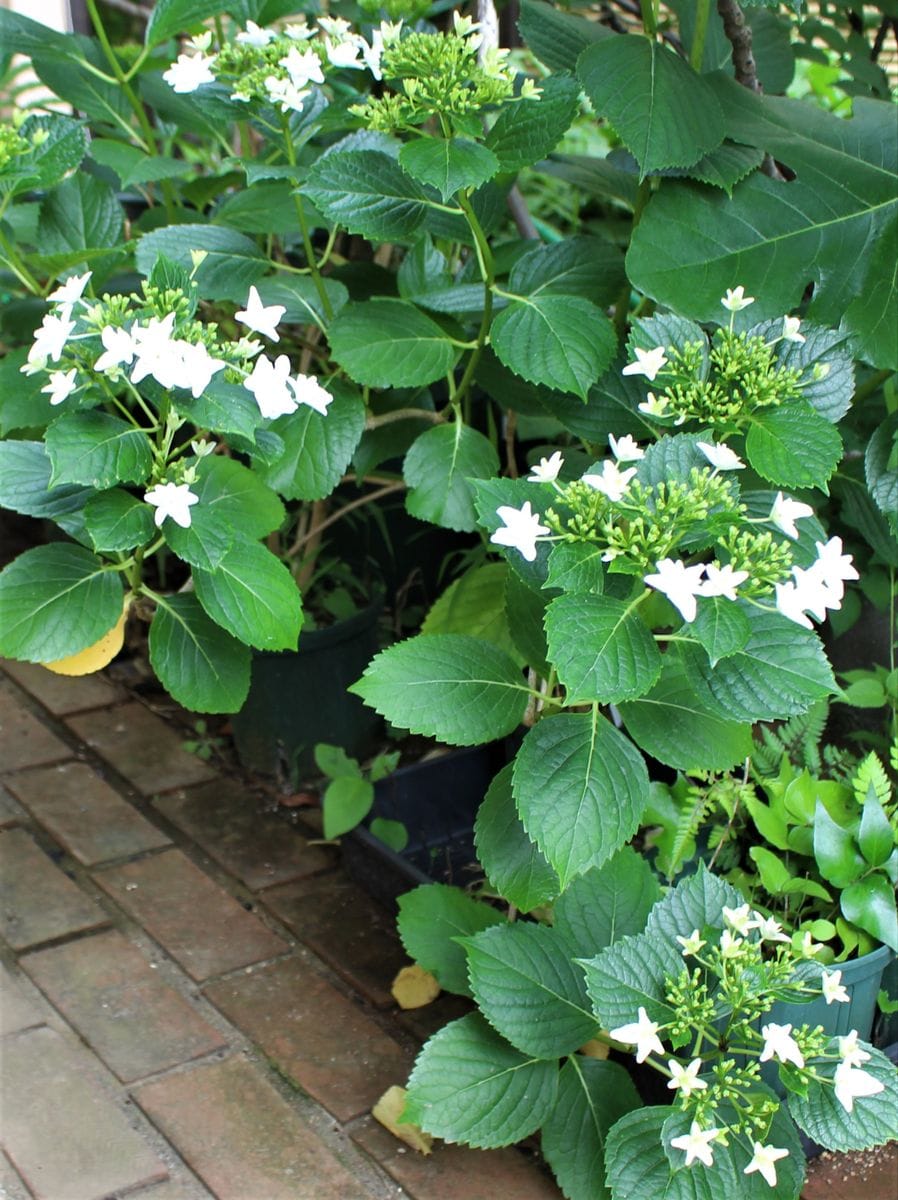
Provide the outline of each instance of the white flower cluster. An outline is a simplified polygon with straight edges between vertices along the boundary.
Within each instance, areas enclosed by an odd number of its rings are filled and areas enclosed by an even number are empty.
[[[283,44],[286,53],[272,62],[270,73],[264,77],[264,92],[271,103],[279,106],[282,112],[302,111],[304,102],[310,94],[310,85],[325,83],[324,64],[337,69],[368,69],[376,81],[381,79],[381,59],[385,47],[400,36],[402,22],[395,24],[385,21],[372,34],[370,42],[352,30],[350,23],[340,18],[322,17],[317,20],[317,29],[304,22],[287,24],[280,30],[260,27],[251,20],[235,39],[242,46],[264,49],[274,42]],[[208,53],[211,43],[211,31],[189,42],[192,52],[183,52],[162,76],[176,93],[192,93],[200,87],[217,80],[220,55]],[[230,99],[248,103],[253,95],[238,84]]]
[[[794,565],[792,569],[793,580],[776,584],[776,606],[779,612],[793,621],[810,629],[814,626],[806,614],[810,613],[819,621],[825,620],[827,610],[839,610],[844,594],[844,582],[860,578],[851,557],[842,553],[842,543],[840,537],[833,537],[826,543],[815,542],[819,557],[806,570]]]

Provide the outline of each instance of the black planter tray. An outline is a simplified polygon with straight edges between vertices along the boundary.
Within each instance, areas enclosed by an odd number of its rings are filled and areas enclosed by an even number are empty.
[[[343,861],[348,874],[377,900],[394,909],[399,895],[422,883],[441,882],[464,886],[482,873],[476,861],[473,826],[477,811],[495,774],[508,760],[504,741],[488,745],[453,750],[400,769],[376,784],[374,803],[366,823],[378,817],[401,822],[408,832],[408,844],[399,854],[372,835],[366,826],[361,826],[342,839]]]

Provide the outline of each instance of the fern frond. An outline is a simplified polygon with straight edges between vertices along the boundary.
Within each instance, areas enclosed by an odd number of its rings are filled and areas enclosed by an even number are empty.
[[[871,751],[859,764],[853,776],[852,783],[856,800],[859,805],[864,805],[871,785],[877,800],[885,808],[891,797],[891,783],[880,760],[875,752]]]
[[[829,704],[825,699],[814,704],[804,713],[796,715],[783,724],[773,728],[762,726],[760,740],[756,738],[753,764],[759,775],[777,775],[783,754],[797,767],[807,769],[814,774],[819,774],[823,764],[820,747],[829,713]]]

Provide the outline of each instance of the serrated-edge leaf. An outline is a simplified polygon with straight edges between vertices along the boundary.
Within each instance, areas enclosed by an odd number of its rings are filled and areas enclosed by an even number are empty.
[[[505,918],[498,910],[468,895],[458,887],[435,883],[420,886],[399,897],[398,931],[406,952],[421,966],[435,976],[443,989],[458,995],[471,996],[465,950],[457,939],[472,936],[494,925],[505,924]]]
[[[511,785],[513,766],[509,764],[495,776],[478,811],[475,823],[475,842],[478,858],[491,884],[507,901],[525,913],[559,895],[560,887],[557,875],[523,827],[515,806]]]
[[[149,640],[150,662],[160,681],[174,699],[193,711],[216,713],[220,712],[233,713],[240,709],[249,690],[251,655],[250,650],[209,618],[194,595],[182,594],[160,598],[150,629]]]

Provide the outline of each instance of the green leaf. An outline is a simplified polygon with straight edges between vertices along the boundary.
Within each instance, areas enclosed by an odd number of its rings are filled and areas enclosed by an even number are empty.
[[[658,878],[647,860],[630,847],[626,845],[600,867],[591,869],[571,882],[555,903],[553,910],[555,931],[564,939],[574,956],[590,957],[622,937],[642,933],[649,913],[661,895]]]
[[[148,544],[152,540],[154,532],[154,520],[149,506],[122,489],[113,488],[91,498],[84,506],[85,527],[95,550],[107,552],[129,550]]]
[[[559,542],[552,547],[549,558],[549,566],[546,587],[558,588],[570,593],[590,593],[601,594],[604,588],[605,571],[602,562],[602,548],[584,543],[573,543]]]
[[[858,851],[853,830],[844,827],[833,820],[823,803],[818,799],[815,804],[815,813],[813,825],[814,855],[820,872],[825,879],[836,887],[843,888],[858,879],[867,866]]]
[[[322,319],[327,318],[317,287],[310,277],[293,275],[288,277],[269,277],[261,280],[257,286],[260,298],[265,306],[280,305],[285,308],[283,321],[287,323],[306,324],[317,314]],[[336,279],[322,278],[321,283],[327,295],[334,315],[339,313],[347,303],[349,296],[347,288]]]
[[[427,634],[450,633],[463,633],[489,641],[503,649],[513,658],[519,654],[510,632],[505,603],[505,585],[508,569],[506,563],[487,563],[470,569],[451,584],[431,607],[421,627],[421,632]]]
[[[39,131],[45,139],[34,148],[27,161],[27,169],[35,174],[38,184],[43,188],[50,188],[61,181],[80,164],[87,150],[88,140],[84,126],[81,122],[57,113],[30,116],[23,124],[19,132],[23,137],[28,138]]]
[[[550,674],[551,668],[548,662],[548,652],[544,624],[548,596],[533,587],[513,569],[506,577],[505,604],[512,637],[519,653],[526,663],[545,678]]]
[[[898,368],[898,300],[894,254],[869,254],[871,244],[890,244],[898,217],[898,195],[892,151],[893,110],[891,104],[857,97],[848,121],[801,102],[756,95],[719,74],[712,82],[725,114],[728,137],[767,151],[798,174],[789,184],[757,173],[737,186],[732,198],[671,180],[649,203],[633,236],[627,262],[632,284],[655,300],[697,320],[720,320],[720,298],[736,278],[756,300],[753,315],[776,317],[798,306],[809,282],[816,284],[809,316],[822,324],[838,324],[859,338],[860,355],[878,367]]]
[[[503,108],[485,140],[486,147],[497,157],[501,172],[515,173],[539,160],[552,151],[570,126],[578,107],[579,89],[576,81],[570,74],[556,73],[543,80],[540,85],[541,94],[538,100],[525,100]]]
[[[757,409],[753,412],[745,446],[747,459],[758,474],[778,486],[787,488],[818,487],[827,492],[827,483],[842,457],[842,443],[838,432],[831,423],[821,416],[806,401],[794,401],[781,406]]]
[[[763,847],[759,846],[753,846],[749,848],[749,855],[757,867],[762,886],[772,896],[780,895],[792,878],[789,871],[780,857]]]
[[[217,375],[199,397],[193,398],[186,389],[179,394],[175,403],[176,410],[198,429],[240,435],[252,444],[257,429],[262,422],[259,409],[252,394],[242,385],[229,383]]]
[[[815,700],[824,699],[836,690],[835,680],[820,639],[815,633],[803,629],[777,612],[745,608],[750,633],[745,645],[712,666],[703,649],[689,645],[681,647],[684,667],[700,700],[724,717],[738,721],[750,721],[783,719],[806,711]]]
[[[153,462],[151,443],[146,433],[120,418],[98,411],[68,413],[54,421],[47,430],[45,442],[52,469],[51,484],[76,483],[104,489],[121,482],[143,483],[149,476]]]
[[[558,1081],[557,1063],[523,1056],[498,1035],[477,1012],[445,1025],[422,1049],[409,1081],[404,1117],[433,1135],[484,1149],[513,1144],[541,1127],[555,1107]]]
[[[645,696],[622,705],[620,711],[628,732],[644,751],[670,766],[688,772],[695,769],[726,770],[752,754],[751,725],[727,719],[699,700],[680,659],[668,652],[658,683]]]
[[[401,853],[408,844],[409,838],[408,831],[402,822],[376,817],[370,823],[369,832],[375,837],[397,853]]]
[[[881,511],[892,519],[894,529],[898,513],[898,413],[893,413],[874,432],[867,446],[865,454],[865,477],[870,494]]]
[[[426,194],[389,154],[374,150],[334,151],[320,159],[310,170],[301,191],[328,220],[375,242],[409,239],[421,225],[427,212]]]
[[[430,383],[444,376],[455,363],[458,351],[441,327],[412,304],[396,299],[375,299],[356,304],[350,304],[334,319],[329,335],[332,355],[356,383],[379,388],[394,386],[410,387]]]
[[[612,324],[595,305],[579,296],[540,293],[533,297],[524,297],[514,300],[493,321],[490,335],[492,348],[499,359],[516,374],[531,382],[577,395],[585,402],[590,388],[610,364],[616,350],[616,340]]]
[[[257,282],[269,269],[268,259],[251,239],[233,230],[202,224],[169,225],[144,235],[138,243],[136,251],[137,269],[148,276],[158,255],[163,255],[193,273],[192,251],[204,250],[207,254],[193,275],[201,296],[213,299],[225,299],[243,302],[248,294],[249,286]]]
[[[706,652],[712,669],[716,667],[720,660],[743,649],[748,641],[750,630],[748,618],[740,606],[723,597],[702,598],[698,606],[697,616],[690,626],[690,634],[697,638]]]
[[[193,165],[186,160],[157,155],[150,155],[132,145],[111,139],[93,138],[90,144],[90,155],[93,160],[115,172],[123,189],[164,179],[178,178],[193,174]]]
[[[595,1018],[590,1008],[582,973],[572,961],[564,943],[549,926],[522,922],[511,924],[505,922],[463,941],[467,953],[469,981],[474,998],[487,1021],[521,1052],[538,1058],[555,1059],[574,1051],[597,1033]]]
[[[270,234],[289,235],[298,232],[297,198],[292,183],[285,181],[264,181],[226,195],[216,207],[211,220],[212,224],[239,230],[248,234]],[[316,223],[307,201],[304,206],[304,214],[310,224],[320,223],[320,218]]]
[[[648,773],[641,755],[625,737],[594,710],[583,714],[566,713],[546,717],[527,733],[514,765],[513,790],[523,825],[557,873],[563,890],[577,874],[602,863],[634,835],[649,797]]]
[[[549,658],[555,663],[559,678],[566,690],[566,702],[570,705],[586,702],[615,703],[640,696],[650,689],[660,675],[662,660],[651,632],[635,611],[635,605],[607,597],[576,593],[559,597],[550,604],[545,615]]]
[[[324,416],[304,404],[295,412],[277,419],[270,428],[283,440],[283,452],[271,462],[256,462],[256,471],[265,483],[287,499],[317,500],[329,496],[346,472],[361,438],[365,422],[365,406],[357,389],[334,382],[330,385],[334,398]]]
[[[156,0],[147,25],[145,40],[147,47],[152,47],[176,35],[193,30],[199,30],[202,23],[211,17],[220,15],[223,11],[231,14],[241,24],[245,24],[248,18],[259,18],[261,14],[256,4],[249,0],[230,0],[229,4],[218,0]]]
[[[610,1200],[610,1194],[605,1185],[605,1147],[608,1134],[619,1119],[629,1112],[641,1107],[642,1102],[627,1071],[620,1064],[575,1056],[568,1059],[559,1076],[558,1097],[554,1110],[542,1130],[541,1149],[565,1195],[592,1200]]]
[[[83,547],[64,542],[28,549],[0,572],[0,655],[31,662],[51,662],[77,653],[92,645],[115,625],[122,613],[123,599],[122,582],[117,572],[106,569],[100,559]]]
[[[537,294],[558,294],[582,297],[601,307],[612,303],[619,295],[625,280],[622,256],[618,248],[611,243],[595,237],[572,236],[554,244],[537,247],[517,259],[510,273],[508,289],[516,294],[531,297]]]
[[[164,687],[176,701],[192,711],[216,713],[238,711],[246,698],[250,681],[251,651],[207,616],[196,597],[188,593],[160,598],[149,632],[149,654],[152,667]]]
[[[599,116],[605,117],[637,160],[642,175],[665,168],[690,166],[722,143],[726,130],[720,105],[709,83],[663,43],[638,36],[620,36],[602,41],[584,51],[578,63],[578,75]]]
[[[554,72],[574,71],[580,53],[594,42],[615,36],[611,29],[597,22],[557,8],[540,0],[522,0],[519,27],[520,31],[532,53]]]
[[[858,837],[858,843],[862,853],[869,865],[875,868],[886,864],[895,846],[895,836],[882,805],[876,796],[872,784],[864,801]]]
[[[587,989],[603,1029],[609,1031],[636,1021],[639,1007],[644,1007],[650,1020],[663,1024],[672,1021],[676,1010],[664,999],[667,978],[678,978],[683,962],[678,947],[644,935],[622,937],[591,959],[579,961],[585,973]]]
[[[850,408],[855,388],[854,360],[849,350],[847,335],[803,320],[801,330],[804,339],[801,343],[783,339],[776,344],[776,360],[779,365],[799,371],[802,399],[811,404],[817,413],[833,423],[841,419]],[[773,320],[756,327],[752,332],[759,332],[767,341],[779,337],[783,330],[782,320]]]
[[[495,776],[478,811],[475,823],[475,841],[478,858],[490,882],[499,894],[524,913],[546,903],[558,894],[560,889],[557,875],[525,830],[517,813],[512,792],[512,764],[508,764]]]
[[[99,126],[108,125],[121,132],[130,128],[128,122],[132,111],[126,95],[118,83],[108,79],[101,78],[99,72],[108,73],[109,64],[98,41],[87,37],[68,35],[58,38],[49,37],[45,26],[41,26],[42,34],[41,44],[29,52],[35,72],[54,94],[71,105]]]
[[[56,518],[65,514],[79,511],[94,493],[92,489],[72,484],[50,488],[51,464],[43,443],[20,440],[0,441],[0,506],[25,515],[38,518]]]
[[[464,138],[441,138],[428,137],[404,144],[399,154],[399,162],[402,168],[417,181],[437,188],[445,202],[461,189],[476,188],[491,179],[499,170],[499,162],[495,155],[484,146]]]
[[[80,173],[65,180],[50,191],[41,206],[38,228],[38,244],[42,254],[56,254],[117,245],[121,237],[123,218],[122,209],[109,185],[87,174]]]
[[[194,569],[193,576],[196,595],[207,615],[241,641],[260,650],[296,650],[302,619],[300,593],[295,581],[287,567],[259,543],[242,540],[228,551],[214,570]]]
[[[684,170],[684,174],[699,181],[724,190],[728,196],[732,196],[734,185],[758,167],[763,160],[763,154],[760,149],[725,142]]]
[[[473,531],[478,523],[469,482],[471,478],[488,479],[499,472],[498,455],[493,445],[483,434],[457,420],[450,424],[435,425],[419,435],[408,451],[403,466],[403,475],[409,490],[406,500],[407,510],[411,515],[446,528],[462,531]]]
[[[370,811],[374,798],[374,789],[371,781],[351,776],[343,776],[332,781],[325,790],[322,800],[323,830],[325,839],[335,839],[357,826]]]
[[[435,737],[452,745],[474,745],[511,734],[522,719],[529,697],[516,663],[503,652],[479,639],[454,634],[422,635],[390,647],[375,657],[360,680],[349,688],[396,726]]]
[[[729,883],[707,870],[701,863],[696,872],[687,877],[666,895],[651,911],[646,926],[646,935],[673,945],[677,935],[686,936],[707,926],[723,930],[723,906],[735,908],[742,902],[741,896]]]
[[[812,1079],[809,1083],[807,1099],[792,1093],[788,1098],[789,1111],[800,1127],[813,1139],[829,1149],[843,1152],[881,1145],[893,1138],[898,1122],[898,1075],[893,1064],[879,1051],[862,1042],[861,1046],[871,1058],[861,1066],[864,1071],[883,1084],[883,1090],[875,1096],[854,1098],[851,1114],[847,1112],[837,1098],[831,1082],[838,1064],[838,1060],[814,1062],[814,1073],[828,1082]]]
[[[404,947],[411,958],[435,976],[443,989],[458,995],[470,996],[466,954],[461,941],[493,926],[506,924],[505,918],[498,910],[469,896],[459,888],[441,884],[430,884],[417,887],[399,898],[398,930]]]
[[[842,912],[846,918],[898,954],[898,922],[894,888],[884,873],[870,874],[863,879],[844,888],[840,900]]]

